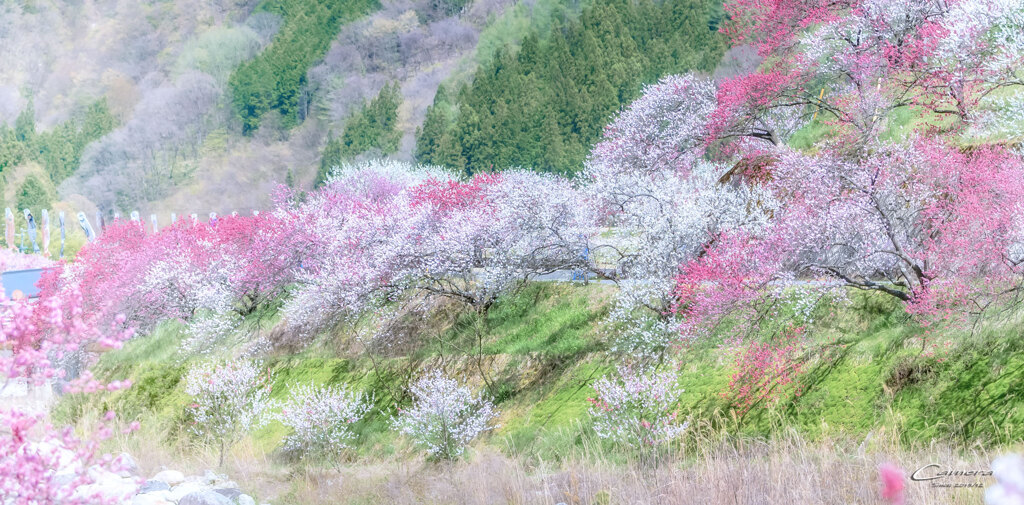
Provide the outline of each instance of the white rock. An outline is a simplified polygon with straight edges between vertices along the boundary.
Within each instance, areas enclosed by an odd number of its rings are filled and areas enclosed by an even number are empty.
[[[171,490],[160,490],[158,491],[153,491],[145,494],[161,500],[170,501],[170,496]]]
[[[185,481],[185,477],[183,473],[175,470],[165,470],[158,473],[152,477],[152,480],[157,480],[162,481],[173,487]]]
[[[114,502],[126,500],[134,494],[136,488],[134,483],[125,483],[119,478],[113,475],[113,479],[108,479],[98,480],[94,483],[81,486],[74,491],[73,495],[73,499],[89,499],[96,498],[101,501],[107,501]]]
[[[168,497],[169,501],[178,502],[185,496],[192,493],[207,490],[208,487],[197,482],[184,482],[172,488]]]
[[[242,494],[237,497],[237,501],[238,505],[256,505],[255,501],[250,495]]]
[[[208,491],[200,491],[191,493],[185,496],[180,500],[179,505],[234,505],[230,500],[222,495],[215,492],[207,490]]]
[[[207,469],[204,473],[203,478],[204,483],[212,485],[221,481],[226,480],[211,470]]]
[[[160,496],[156,493],[149,493],[138,495],[132,498],[131,505],[169,505],[174,503]]]
[[[114,460],[114,465],[121,467],[118,474],[123,477],[137,476],[139,468],[136,462],[129,454],[123,452]]]
[[[150,493],[164,491],[169,491],[170,487],[167,483],[162,481],[150,479],[144,482],[141,486],[138,492],[141,494],[144,493]]]

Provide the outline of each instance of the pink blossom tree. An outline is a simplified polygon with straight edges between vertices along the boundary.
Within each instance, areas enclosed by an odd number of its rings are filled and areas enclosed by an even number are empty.
[[[869,141],[887,129],[894,110],[907,107],[953,118],[951,126],[956,129],[976,119],[981,101],[999,89],[1020,89],[1024,83],[1018,71],[1024,58],[1024,14],[1018,2],[1003,0],[921,1],[911,0],[850,0],[832,1],[810,0],[733,0],[726,5],[733,19],[726,30],[736,43],[754,43],[763,56],[771,56],[772,64],[750,76],[743,76],[724,86],[732,91],[721,96],[714,117],[721,131],[729,131],[729,125],[749,123],[758,117],[776,114],[778,109],[791,109],[806,120],[817,114],[837,127],[839,133],[860,144]],[[736,109],[735,102],[750,105],[746,110]]]
[[[121,460],[100,453],[99,443],[113,434],[109,423],[116,418],[113,412],[107,414],[104,421],[96,431],[78,436],[72,428],[60,428],[47,424],[40,415],[13,404],[0,408],[0,417],[7,428],[0,436],[0,501],[16,504],[65,504],[118,503],[134,490],[135,486],[118,481],[116,486],[102,479],[120,470]],[[62,381],[66,393],[85,394],[115,390],[130,386],[128,381],[99,382],[88,372],[72,378],[60,364],[67,356],[81,352],[87,346],[116,348],[131,335],[131,331],[103,328],[92,314],[84,310],[82,297],[73,291],[61,296],[45,295],[34,303],[1,299],[0,345],[8,351],[0,356],[0,391],[26,384],[42,387],[53,381]],[[138,427],[134,423],[128,430]]]
[[[688,427],[688,421],[680,421],[678,417],[678,403],[683,390],[678,384],[676,374],[669,372],[657,372],[635,367],[619,366],[617,373],[600,378],[594,383],[595,397],[590,399],[590,414],[593,418],[594,428],[599,437],[632,447],[650,449],[677,440]]]
[[[996,90],[1022,89],[1018,70],[1024,53],[1020,28],[1024,15],[1019,4],[997,0],[966,0],[958,2],[784,1],[740,0],[729,4],[733,17],[729,30],[735,40],[756,43],[767,61],[758,72],[720,83],[710,105],[706,118],[675,118],[664,112],[649,116],[661,131],[652,135],[637,127],[616,144],[638,151],[664,141],[664,153],[688,144],[689,162],[670,166],[647,161],[648,169],[670,169],[685,173],[701,159],[729,160],[732,165],[717,182],[751,191],[757,197],[746,199],[746,212],[767,217],[757,226],[724,226],[698,244],[698,251],[683,258],[672,301],[673,313],[682,319],[683,335],[693,335],[738,307],[750,305],[768,283],[800,277],[825,278],[828,288],[838,284],[887,293],[905,302],[912,313],[931,317],[978,312],[1020,292],[1023,170],[1019,154],[997,146],[967,149],[954,147],[964,125],[986,114],[979,103]],[[789,131],[817,114],[834,127],[834,135],[808,151],[794,150],[777,131]],[[928,118],[954,116],[955,120],[883,141],[895,110],[909,107]],[[704,140],[683,145],[677,138]]]

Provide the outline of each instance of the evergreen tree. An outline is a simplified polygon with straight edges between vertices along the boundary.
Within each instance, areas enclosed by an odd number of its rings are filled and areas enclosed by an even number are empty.
[[[52,197],[43,182],[34,175],[28,175],[18,190],[16,197],[17,213],[26,208],[31,210],[34,215],[40,215],[40,211],[45,208],[49,208],[52,204]]]
[[[417,136],[416,158],[421,162],[441,164],[470,173],[519,166],[568,174],[579,170],[593,143],[599,139],[603,127],[621,106],[638,97],[643,86],[667,74],[693,70],[712,71],[725,51],[724,38],[713,29],[718,27],[712,18],[721,12],[720,0],[680,0],[657,2],[650,0],[594,0],[575,20],[563,21],[555,13],[549,33],[525,35],[518,51],[499,47],[490,63],[476,70],[471,84],[462,88],[455,98],[440,90]]]
[[[306,75],[310,66],[323,57],[344,22],[369,11],[378,5],[377,0],[269,0],[260,4],[260,8],[281,15],[283,23],[272,43],[257,57],[239,66],[229,77],[233,109],[242,126],[243,134],[250,134],[259,128],[263,114],[277,109],[282,115],[282,128],[290,128],[302,121],[300,103],[301,92],[306,83]]]
[[[436,164],[435,157],[439,156],[443,137],[450,128],[453,121],[452,113],[452,107],[450,103],[446,86],[442,84],[438,89],[432,105],[428,107],[422,127],[417,128],[416,135],[417,139],[415,157],[423,163]]]
[[[14,125],[14,131],[16,140],[30,145],[34,140],[36,133],[35,124],[34,101],[30,94],[26,105],[16,119]]]
[[[350,158],[374,149],[378,150],[384,154],[392,153],[397,150],[401,137],[401,133],[397,127],[397,111],[401,101],[400,89],[397,84],[392,83],[384,86],[378,95],[349,119],[340,138],[342,158]]]
[[[340,165],[343,160],[342,145],[340,139],[334,137],[329,133],[329,139],[323,151],[320,164],[315,183],[315,187],[321,186],[326,180],[333,168]]]
[[[48,131],[36,133],[32,103],[32,99],[16,120],[13,130],[0,124],[0,174],[26,161],[36,161],[42,164],[53,185],[58,184],[71,175],[79,166],[82,153],[88,144],[109,132],[115,127],[116,120],[107,107],[105,98],[93,103],[73,115],[70,119]]]

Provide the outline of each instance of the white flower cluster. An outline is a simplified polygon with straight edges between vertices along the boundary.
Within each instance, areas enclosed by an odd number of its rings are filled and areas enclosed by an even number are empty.
[[[267,420],[266,414],[271,405],[269,397],[270,383],[269,374],[263,372],[252,362],[239,360],[220,363],[208,362],[191,367],[185,378],[185,392],[192,397],[193,433],[209,442],[220,445],[222,460],[224,448],[232,445],[247,432],[263,426]]]
[[[637,316],[616,318],[612,320],[620,321],[621,325],[615,333],[615,337],[610,348],[612,352],[641,358],[652,359],[661,355],[670,348],[673,342],[678,342],[680,338],[678,325],[675,321],[650,317],[641,317]]]
[[[401,410],[398,416],[393,419],[393,424],[398,431],[409,436],[433,458],[452,459],[461,455],[467,445],[481,433],[490,429],[489,422],[499,414],[491,402],[471,392],[468,388],[447,377],[438,369],[423,376],[410,387],[414,401],[411,408]]]
[[[186,330],[187,337],[181,344],[179,351],[183,355],[196,355],[210,350],[218,342],[232,333],[239,325],[242,318],[236,312],[230,311],[215,312],[201,309],[198,314],[189,321]]]
[[[351,429],[351,425],[363,418],[372,405],[371,399],[344,386],[329,386],[317,388],[309,385],[296,388],[275,418],[294,431],[285,440],[285,448],[305,454],[331,455],[342,449],[349,447],[349,443],[355,436]]]
[[[839,281],[814,280],[809,283],[791,280],[777,284],[773,295],[775,299],[788,306],[793,310],[795,320],[798,324],[805,325],[811,324],[815,321],[814,314],[822,302],[837,305],[849,301],[848,292]]]
[[[688,427],[688,422],[679,423],[676,408],[679,399],[684,390],[679,388],[674,373],[659,373],[620,365],[615,376],[605,376],[595,382],[594,386],[597,396],[591,400],[592,406],[589,412],[593,418],[594,428],[599,437],[636,447],[649,447],[668,443],[683,434]]]
[[[385,180],[397,186],[404,186],[413,185],[429,179],[443,181],[457,179],[456,174],[443,167],[431,165],[412,165],[408,163],[389,159],[373,159],[357,163],[344,163],[331,169],[325,184],[332,185],[337,184],[345,187],[347,191],[353,191],[353,185],[359,188],[359,192],[367,192],[370,188],[369,182],[375,178],[379,180]],[[372,178],[365,177],[372,173]]]

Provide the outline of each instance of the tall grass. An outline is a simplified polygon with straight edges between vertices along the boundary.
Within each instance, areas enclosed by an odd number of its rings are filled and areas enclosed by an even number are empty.
[[[248,440],[233,449],[223,470],[259,500],[282,505],[357,504],[535,504],[539,505],[576,504],[880,504],[877,466],[890,461],[910,472],[929,464],[939,464],[944,469],[987,470],[996,454],[978,446],[960,447],[938,442],[909,447],[900,442],[902,434],[886,430],[873,431],[865,437],[836,436],[812,442],[793,430],[784,430],[769,438],[748,438],[712,430],[690,440],[688,447],[650,459],[619,447],[609,446],[589,434],[558,462],[538,459],[530,452],[480,446],[468,456],[454,463],[431,463],[405,450],[383,460],[340,463],[332,467],[283,465]],[[116,449],[147,456],[139,461],[146,476],[166,467],[197,473],[215,465],[216,456],[209,451],[175,452],[154,441],[160,438],[144,434],[115,439]],[[931,482],[906,482],[907,504],[973,504],[981,502],[982,489],[933,487]],[[992,477],[950,477],[936,483],[992,485]]]

